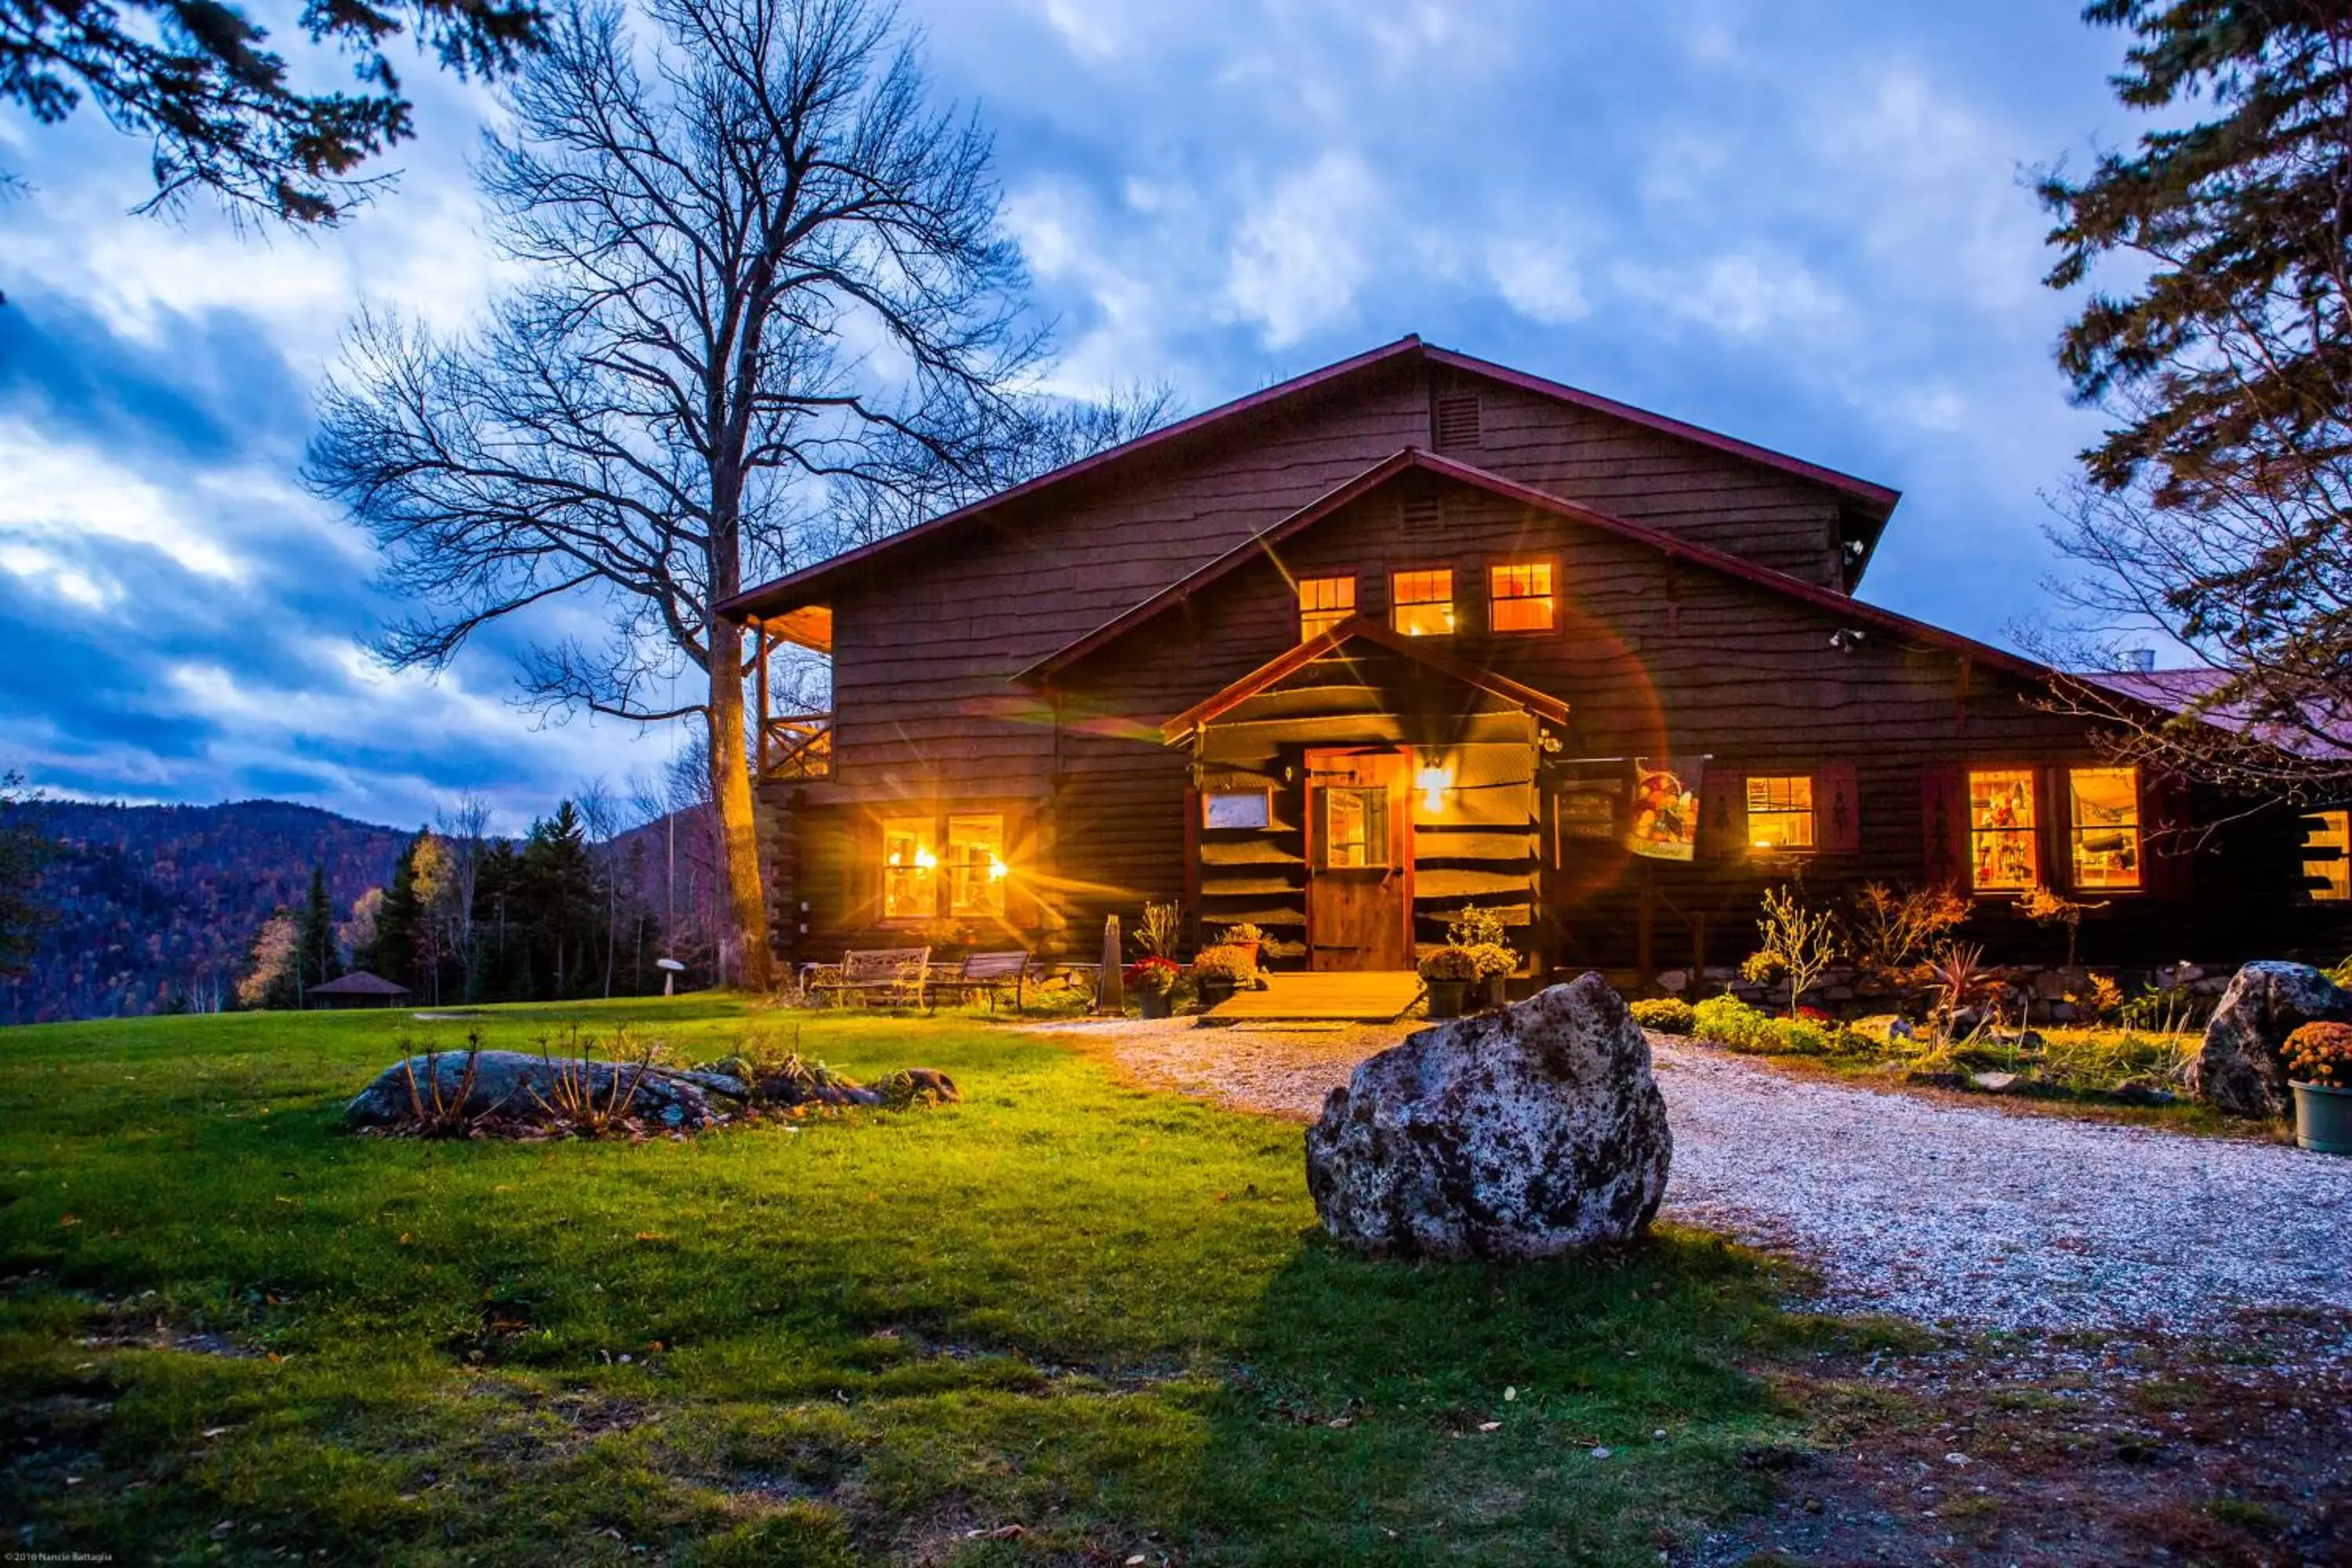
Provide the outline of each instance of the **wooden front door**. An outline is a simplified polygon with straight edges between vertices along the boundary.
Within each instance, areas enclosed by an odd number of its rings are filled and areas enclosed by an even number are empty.
[[[1318,971],[1394,971],[1412,968],[1411,752],[1393,749],[1310,750],[1307,754],[1307,937],[1311,969]]]

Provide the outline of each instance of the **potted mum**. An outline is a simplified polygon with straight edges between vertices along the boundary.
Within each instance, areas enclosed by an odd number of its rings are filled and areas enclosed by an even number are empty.
[[[1434,950],[1421,960],[1417,967],[1428,997],[1428,1016],[1433,1020],[1460,1017],[1466,986],[1479,975],[1477,956],[1472,949],[1452,944]]]
[[[2294,1104],[2298,1144],[2307,1150],[2352,1156],[2352,1025],[2322,1022],[2304,1025],[2288,1037],[2283,1054],[2288,1071]]]
[[[1218,945],[1241,949],[1246,952],[1254,970],[1260,966],[1261,948],[1266,938],[1263,930],[1253,923],[1244,921],[1225,928],[1219,939]]]
[[[1244,984],[1255,985],[1256,966],[1247,949],[1222,944],[1202,949],[1192,963],[1191,974],[1199,990],[1204,1007],[1213,1007],[1230,999],[1236,988]]]
[[[1479,989],[1478,1003],[1486,1008],[1501,1007],[1507,1001],[1506,986],[1508,977],[1518,966],[1518,955],[1507,946],[1496,942],[1469,946],[1475,970],[1475,982]]]
[[[1475,956],[1475,973],[1470,977],[1478,988],[1477,1003],[1486,1007],[1501,1006],[1505,1000],[1505,981],[1517,967],[1518,956],[1508,947],[1505,920],[1499,911],[1471,904],[1458,910],[1448,923],[1448,945],[1468,951]]]
[[[1181,972],[1181,966],[1171,960],[1156,955],[1150,955],[1126,966],[1121,973],[1126,989],[1136,997],[1140,1016],[1147,1019],[1164,1019],[1171,1016],[1171,994],[1176,979]]]

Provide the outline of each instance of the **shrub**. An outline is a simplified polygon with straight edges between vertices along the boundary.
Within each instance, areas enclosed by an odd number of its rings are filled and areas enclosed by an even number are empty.
[[[1450,982],[1466,982],[1477,978],[1479,973],[1477,956],[1471,948],[1456,944],[1451,944],[1433,951],[1420,960],[1417,969],[1424,981]]]
[[[1760,1050],[1766,1048],[1766,1032],[1772,1021],[1767,1015],[1728,994],[1702,1000],[1693,1010],[1692,1033],[1698,1038],[1741,1050]]]
[[[2123,1009],[2125,1003],[2120,987],[2113,977],[2094,973],[2088,975],[2084,992],[2066,994],[2065,1001],[2075,1009],[2080,1020],[2089,1024],[2102,1024],[2113,1018]]]
[[[2122,1004],[2116,1020],[2127,1031],[2168,1034],[2179,1034],[2196,1021],[2200,1001],[2185,984],[2160,990],[2149,989]]]
[[[2283,1054],[2292,1078],[2300,1082],[2352,1089],[2352,1025],[2316,1021],[2300,1026],[2288,1037]]]
[[[1861,966],[1890,981],[1905,978],[1924,959],[1939,939],[1964,922],[1972,911],[1969,902],[1947,886],[1918,889],[1871,883],[1852,900],[1844,922],[1847,942]]]
[[[1470,948],[1490,945],[1507,948],[1507,928],[1499,911],[1469,905],[1458,911],[1448,923],[1449,945]]]
[[[1146,902],[1131,940],[1147,955],[1172,960],[1181,940],[1182,923],[1181,906],[1174,900]]]
[[[1693,1032],[1695,1015],[1692,1005],[1677,998],[1654,998],[1636,1001],[1630,1005],[1630,1011],[1634,1022],[1642,1027],[1670,1035],[1687,1035]]]
[[[1812,909],[1802,902],[1793,886],[1767,889],[1759,922],[1759,949],[1742,969],[1775,969],[1788,977],[1790,1010],[1793,1013],[1803,992],[1811,987],[1840,955],[1840,939],[1836,921],[1827,910]],[[1748,973],[1751,979],[1763,979],[1761,973]]]
[[[1238,984],[1254,982],[1256,976],[1256,966],[1248,950],[1226,945],[1215,945],[1202,950],[1192,962],[1190,972],[1195,980],[1230,980]]]
[[[1488,979],[1508,976],[1517,970],[1519,956],[1507,946],[1497,943],[1481,943],[1467,948],[1473,959],[1476,979]]]
[[[1801,1017],[1768,1020],[1762,1032],[1760,1049],[1786,1054],[1807,1055],[1826,1055],[1832,1050],[1834,1037],[1832,1030]]]
[[[1122,980],[1127,989],[1147,993],[1160,993],[1171,989],[1181,972],[1181,966],[1168,958],[1153,955],[1146,957],[1126,966],[1122,971]]]

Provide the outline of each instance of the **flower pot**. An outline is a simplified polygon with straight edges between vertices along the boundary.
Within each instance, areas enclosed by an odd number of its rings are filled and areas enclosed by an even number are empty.
[[[1198,984],[1202,1002],[1204,1007],[1213,1008],[1231,999],[1234,992],[1236,983],[1231,977],[1205,976],[1199,979]]]
[[[1507,976],[1495,975],[1486,977],[1476,983],[1480,994],[1481,1006],[1489,1009],[1500,1008],[1507,1005]]]
[[[1433,1020],[1456,1018],[1462,1015],[1466,982],[1432,979],[1424,982],[1428,1004],[1427,1016]]]
[[[1248,954],[1250,963],[1254,969],[1259,966],[1259,955],[1262,943],[1258,942],[1238,942],[1228,944]]]
[[[1136,994],[1139,1016],[1145,1019],[1165,1019],[1171,1016],[1172,1007],[1171,992],[1165,989],[1156,990],[1139,990]]]
[[[2352,1089],[2294,1081],[2291,1085],[2294,1099],[2298,1145],[2307,1150],[2340,1155],[2352,1155]]]

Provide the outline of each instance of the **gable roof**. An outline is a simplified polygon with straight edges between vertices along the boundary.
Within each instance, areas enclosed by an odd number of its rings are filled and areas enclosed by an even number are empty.
[[[1466,462],[1407,447],[1013,677],[1017,681],[1048,680],[1161,612],[1263,556],[1270,549],[1410,469],[1434,473],[1542,511],[1591,526],[1681,560],[1715,569],[1829,611],[1850,621],[1898,633],[2039,682],[2054,674],[2049,668],[1988,644],[1888,611],[1713,547],[1700,544],[1498,476]]]
[[[1054,470],[886,538],[850,550],[722,600],[717,611],[730,619],[777,615],[816,602],[843,574],[883,557],[931,543],[998,509],[1111,468],[1385,364],[1411,359],[1473,374],[1683,439],[1831,489],[1849,502],[1866,522],[1864,553],[1853,570],[1857,577],[1899,497],[1899,491],[1693,425],[1425,342],[1414,334],[1253,393]]]
[[[1315,637],[1298,643],[1206,699],[1163,722],[1162,742],[1172,745],[1189,732],[1350,641],[1364,640],[1414,660],[1465,684],[1477,688],[1555,722],[1566,722],[1570,706],[1560,699],[1445,653],[1427,639],[1407,637],[1364,616],[1351,616]]]
[[[411,994],[410,989],[365,971],[355,971],[310,987],[308,994],[314,996],[323,995],[373,996],[390,997]]]

